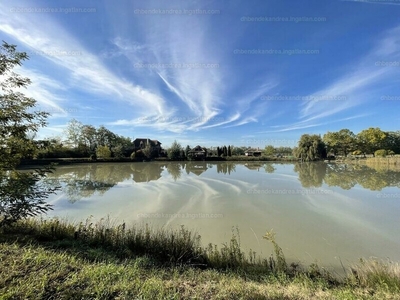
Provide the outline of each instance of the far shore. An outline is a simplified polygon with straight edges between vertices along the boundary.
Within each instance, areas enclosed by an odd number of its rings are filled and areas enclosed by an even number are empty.
[[[35,159],[26,159],[22,160],[20,164],[20,168],[24,168],[28,166],[48,165],[54,163],[60,165],[64,165],[86,163],[106,163],[147,162],[155,161],[156,162],[178,162],[182,161],[193,162],[204,161],[209,162],[228,161],[233,162],[237,161],[240,162],[244,161],[257,162],[261,161],[268,162],[294,162],[299,160],[295,158],[273,157],[268,157],[262,156],[258,157],[250,156],[232,156],[230,157],[208,157],[204,160],[196,160],[180,159],[172,160],[165,157],[162,157],[149,160],[143,159],[119,158],[98,159],[94,160],[87,158],[57,158]]]

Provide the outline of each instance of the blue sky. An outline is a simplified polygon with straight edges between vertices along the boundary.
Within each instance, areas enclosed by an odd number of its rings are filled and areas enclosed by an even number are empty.
[[[40,131],[40,137],[62,136],[66,123],[74,118],[85,124],[104,125],[115,133],[133,138],[148,137],[160,140],[166,148],[174,139],[182,144],[212,146],[227,144],[263,147],[268,144],[279,146],[295,146],[302,133],[318,134],[348,128],[356,133],[369,127],[379,127],[384,130],[397,130],[399,122],[400,94],[400,1],[351,1],[325,0],[306,1],[272,0],[226,1],[218,0],[152,1],[125,0],[113,1],[37,1],[1,0],[0,5],[0,39],[18,45],[19,50],[28,52],[30,58],[18,72],[31,78],[34,83],[24,92],[37,100],[41,108],[52,113],[48,127]]]

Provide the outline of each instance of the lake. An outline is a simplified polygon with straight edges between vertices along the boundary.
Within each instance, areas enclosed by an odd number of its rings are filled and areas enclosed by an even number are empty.
[[[400,172],[373,169],[365,166],[329,163],[277,163],[251,162],[247,163],[219,162],[145,162],[141,163],[102,163],[61,166],[49,177],[56,179],[62,186],[62,190],[48,199],[54,208],[47,216],[64,218],[77,223],[91,216],[96,220],[108,216],[117,223],[138,224],[147,224],[176,228],[183,225],[198,232],[204,244],[212,243],[220,246],[230,240],[233,228],[239,228],[241,247],[247,252],[251,249],[264,257],[270,257],[273,247],[262,237],[266,231],[273,229],[288,261],[298,261],[307,265],[314,262],[341,273],[341,262],[345,265],[356,262],[362,257],[376,257],[400,262]]]

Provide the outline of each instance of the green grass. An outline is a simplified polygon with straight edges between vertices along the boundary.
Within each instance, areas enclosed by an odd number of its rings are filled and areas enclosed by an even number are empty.
[[[0,236],[0,299],[400,299],[400,265],[391,261],[362,260],[350,268],[348,274],[343,278],[336,278],[316,265],[305,267],[297,264],[287,265],[282,250],[276,242],[274,233],[268,231],[264,238],[273,244],[274,252],[273,258],[263,260],[254,253],[245,254],[240,248],[239,230],[233,230],[231,240],[220,247],[213,245],[202,248],[199,236],[183,227],[178,230],[155,229],[148,226],[126,228],[124,224],[120,225],[114,224],[108,219],[94,224],[89,218],[85,223],[73,224],[55,219],[53,220],[27,220],[19,222],[12,227],[2,229]]]

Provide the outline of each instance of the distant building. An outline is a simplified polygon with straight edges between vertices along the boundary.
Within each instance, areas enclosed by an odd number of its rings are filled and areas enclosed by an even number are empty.
[[[258,149],[252,149],[250,148],[246,150],[245,153],[246,156],[261,156],[262,154],[262,152]]]
[[[207,155],[207,149],[198,145],[196,147],[192,149],[188,152],[188,156],[192,158],[193,159],[205,159]]]
[[[134,147],[134,151],[142,150],[142,149],[146,148],[147,145],[150,145],[151,151],[158,156],[159,156],[162,150],[161,145],[162,143],[157,140],[153,140],[146,138],[138,138],[133,141]]]

